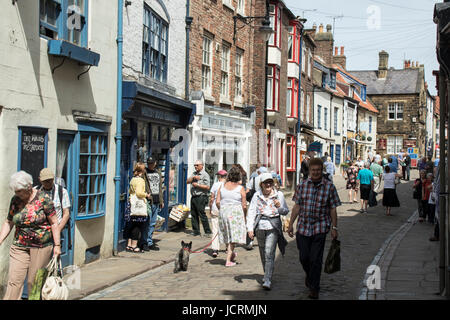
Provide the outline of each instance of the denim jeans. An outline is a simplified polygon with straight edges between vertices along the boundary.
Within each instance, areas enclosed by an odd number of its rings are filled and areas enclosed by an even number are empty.
[[[258,245],[262,264],[265,275],[264,276],[264,282],[268,281],[271,282],[274,268],[276,247],[278,240],[278,233],[276,229],[266,230],[259,230],[259,228],[256,232],[256,237],[258,241]]]
[[[160,210],[159,204],[155,205],[147,204],[147,208],[148,216],[149,217],[145,223],[141,237],[141,245],[146,244],[148,244],[148,246],[152,246],[153,244],[153,240],[152,238],[155,227],[155,225],[157,221],[157,217],[161,209]]]

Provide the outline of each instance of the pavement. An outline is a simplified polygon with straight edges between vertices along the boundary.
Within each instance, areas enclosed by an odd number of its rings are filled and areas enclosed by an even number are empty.
[[[213,258],[209,249],[201,253],[191,254],[188,272],[173,273],[175,255],[181,247],[180,241],[193,241],[193,251],[199,251],[210,243],[210,238],[191,236],[191,229],[179,232],[155,233],[154,238],[161,250],[142,253],[121,252],[116,256],[84,265],[79,270],[77,288],[70,291],[69,299],[103,300],[134,299],[248,300],[270,299],[275,300],[306,300],[308,292],[304,285],[304,273],[299,263],[295,240],[285,235],[289,243],[284,257],[277,251],[272,291],[261,290],[263,273],[256,240],[252,251],[248,251],[242,247],[237,248],[238,264],[231,268],[225,268],[225,249],[223,245],[218,258]],[[402,208],[394,208],[392,217],[386,217],[381,203],[382,195],[378,195],[379,205],[369,209],[369,213],[359,213],[360,203],[347,203],[347,193],[343,176],[337,175],[334,180],[343,204],[338,210],[339,238],[341,242],[341,271],[333,274],[322,274],[320,298],[325,300],[388,299],[444,299],[435,293],[439,290],[438,267],[439,242],[427,241],[433,232],[433,226],[417,222],[416,203],[412,199],[411,182],[404,181],[397,187]],[[380,267],[381,289],[367,289],[367,269],[371,264]],[[288,207],[293,208],[292,194],[287,194]],[[331,241],[328,236],[325,250],[324,261]],[[418,173],[413,170],[412,178]],[[66,278],[74,277],[69,274]]]

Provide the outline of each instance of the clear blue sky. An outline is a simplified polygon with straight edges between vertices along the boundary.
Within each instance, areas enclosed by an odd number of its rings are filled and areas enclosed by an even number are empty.
[[[436,41],[436,25],[433,21],[434,4],[442,2],[437,0],[318,0],[311,1],[301,0],[283,0],[289,9],[296,15],[307,18],[306,27],[310,29],[315,21],[318,27],[322,23],[324,27],[328,24],[333,25],[333,16],[337,17],[335,21],[334,38],[336,47],[344,46],[348,70],[374,70],[378,68],[378,53],[382,50],[389,52],[389,66],[398,69],[403,68],[404,59],[418,62],[425,65],[425,77],[432,95],[436,95],[435,78],[432,74],[432,70],[438,70],[439,66],[436,57],[435,49]]]

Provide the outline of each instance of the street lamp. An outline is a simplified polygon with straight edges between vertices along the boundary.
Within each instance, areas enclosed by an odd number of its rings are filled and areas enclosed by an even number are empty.
[[[271,24],[270,19],[268,7],[268,3],[266,3],[266,15],[264,16],[249,16],[245,17],[240,15],[237,15],[233,16],[234,25],[233,40],[234,44],[236,40],[236,33],[247,25],[258,19],[263,19],[261,27],[259,29],[260,33],[264,35],[265,41],[266,43],[274,32],[274,31],[270,24]],[[243,21],[244,25],[243,27],[237,28],[237,20]]]

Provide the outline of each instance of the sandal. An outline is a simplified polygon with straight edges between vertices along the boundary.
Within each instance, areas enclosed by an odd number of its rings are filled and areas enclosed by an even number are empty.
[[[126,248],[126,252],[133,252],[133,248],[131,246],[127,246]]]
[[[141,248],[137,247],[129,247],[131,248],[133,253],[142,253],[144,252]]]

